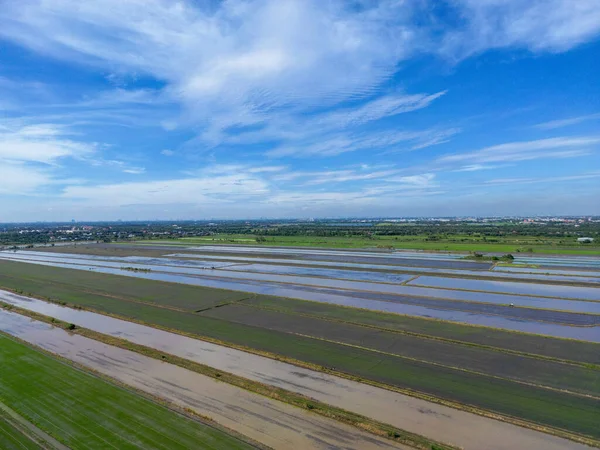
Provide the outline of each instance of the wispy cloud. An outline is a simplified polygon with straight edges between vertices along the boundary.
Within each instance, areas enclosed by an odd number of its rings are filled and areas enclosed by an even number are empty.
[[[69,204],[131,205],[192,204],[211,210],[222,204],[231,215],[238,207],[258,215],[268,203],[277,212],[318,204],[325,213],[353,204],[358,212],[370,205],[397,205],[400,198],[441,195],[447,188],[445,177],[468,178],[471,172],[496,169],[526,161],[584,156],[597,151],[600,140],[597,136],[563,137],[526,141],[511,136],[506,144],[465,148],[458,153],[437,157],[451,140],[455,152],[459,135],[474,126],[463,119],[449,120],[461,91],[441,82],[425,83],[412,77],[411,58],[442,59],[451,68],[464,59],[491,49],[515,49],[538,53],[561,53],[598,37],[600,30],[600,7],[596,0],[453,0],[440,5],[432,0],[386,0],[350,2],[343,0],[230,0],[226,1],[164,0],[27,0],[8,3],[0,9],[0,38],[30,50],[32,67],[53,59],[82,79],[81,83],[62,82],[60,87],[25,79],[37,71],[23,66],[24,79],[0,77],[0,107],[10,114],[32,114],[29,118],[0,122],[0,189],[29,194],[51,184]],[[101,173],[105,182],[60,182],[83,165]],[[536,129],[551,130],[599,118],[596,114],[537,124]],[[114,139],[117,149],[86,136]],[[487,186],[516,182],[501,175]],[[116,133],[103,134],[105,126],[120,126]],[[376,165],[379,156],[386,155],[387,166]],[[357,161],[366,162],[365,168],[350,166]],[[136,146],[144,138],[150,143]]]
[[[476,53],[495,48],[521,48],[536,52],[563,52],[595,37],[600,33],[600,9],[596,0],[456,0],[451,3],[461,26],[452,29],[443,35],[440,49],[441,53],[454,58],[464,58]]]
[[[488,147],[476,151],[449,155],[439,158],[437,162],[444,163],[468,162],[474,165],[499,162],[512,162],[554,158],[568,158],[581,156],[589,154],[591,148],[595,148],[600,142],[600,137],[563,137],[537,140],[533,141],[512,142]]]
[[[385,92],[381,86],[397,71],[398,63],[418,54],[431,53],[461,58],[489,48],[522,47],[537,51],[562,51],[594,37],[600,29],[600,11],[595,0],[532,0],[460,0],[450,3],[440,17],[429,2],[384,0],[362,3],[360,8],[341,0],[322,2],[314,0],[276,0],[212,2],[149,0],[82,2],[74,0],[30,1],[0,10],[0,35],[45,55],[111,71],[111,80],[137,74],[153,77],[163,86],[156,89],[119,87],[81,100],[78,107],[141,106],[175,101],[184,107],[183,115],[161,121],[168,127],[191,126],[200,130],[200,141],[214,145],[248,141],[239,137],[277,144],[268,156],[330,155],[382,146],[387,138],[392,146],[409,136],[363,136],[348,132],[348,128],[426,107],[446,92],[403,94]],[[454,131],[438,129],[431,137],[416,137],[410,148],[419,149],[449,141]],[[328,108],[334,109],[306,120],[306,114]],[[240,129],[256,127],[260,130],[246,133]],[[340,106],[353,101],[354,107]]]
[[[474,172],[484,170],[491,170],[506,167],[506,165],[495,165],[475,164],[471,164],[473,165],[469,165],[463,166],[457,169],[453,170],[453,172]]]
[[[545,130],[549,130],[554,129],[561,128],[593,120],[600,120],[600,113],[595,113],[597,114],[593,114],[576,117],[569,118],[550,121],[534,125],[534,128]]]
[[[527,184],[546,183],[565,182],[600,178],[600,172],[591,172],[582,174],[565,176],[529,178],[506,178],[494,179],[485,181],[486,184],[498,185],[513,184]]]
[[[89,156],[96,151],[97,145],[74,140],[72,131],[62,125],[52,124],[30,124],[16,120],[5,120],[0,123],[0,159],[33,163],[54,164],[63,157],[82,158]]]
[[[448,141],[451,136],[457,134],[460,130],[455,128],[442,130],[436,128],[419,131],[372,131],[339,133],[311,136],[311,139],[290,142],[267,152],[266,155],[270,157],[282,157],[286,156],[303,157],[323,157],[339,155],[344,153],[365,150],[377,150],[384,154],[395,153],[421,149]]]

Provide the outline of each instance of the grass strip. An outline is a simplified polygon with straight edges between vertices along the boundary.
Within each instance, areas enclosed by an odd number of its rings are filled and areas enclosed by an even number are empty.
[[[536,243],[536,237],[530,238],[520,235],[514,239],[504,239],[497,243],[492,243],[468,236],[458,235],[453,235],[434,241],[428,240],[428,235],[394,236],[387,236],[383,235],[367,237],[355,236],[344,237],[300,236],[283,236],[269,235],[263,245],[271,247],[276,246],[318,247],[325,248],[361,248],[372,249],[378,247],[402,249],[434,251],[469,252],[482,252],[517,253],[531,248],[535,253],[544,254],[587,255],[600,255],[600,248],[596,245],[585,248],[579,245],[567,245],[559,243],[560,239],[542,238],[549,243]],[[163,240],[158,239],[140,243],[151,245],[156,242],[172,244],[177,243],[189,245],[210,245],[229,244],[253,246],[262,245],[257,241],[258,235],[246,234],[225,234],[211,236],[207,238],[197,237]],[[460,239],[464,242],[455,242]]]
[[[83,328],[37,313],[0,302],[4,308],[35,319],[103,343],[138,353],[158,360],[167,362],[195,372],[244,389],[312,412],[344,423],[366,431],[376,435],[386,437],[394,441],[417,449],[436,450],[452,450],[456,447],[441,443],[413,433],[379,422],[358,414],[328,405],[306,396],[244,378],[230,373],[217,370],[209,366],[201,364],[145,346],[139,345],[126,340],[107,335]]]

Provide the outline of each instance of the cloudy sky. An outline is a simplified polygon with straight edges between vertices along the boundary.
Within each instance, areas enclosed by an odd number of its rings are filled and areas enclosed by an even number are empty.
[[[600,214],[600,2],[596,0],[153,0],[0,0],[0,222],[42,220],[180,219],[286,217],[553,214]]]

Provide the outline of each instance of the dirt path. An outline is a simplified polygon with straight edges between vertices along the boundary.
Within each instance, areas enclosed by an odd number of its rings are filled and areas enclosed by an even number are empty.
[[[583,450],[589,447],[549,435],[393,392],[337,377],[305,369],[252,354],[98,314],[66,308],[6,292],[0,290],[0,299],[16,304],[20,307],[54,317],[102,333],[118,337],[250,379],[306,395],[330,405],[339,407],[412,432],[468,449],[512,450],[518,448],[554,450]]]
[[[0,330],[106,375],[135,388],[211,418],[219,424],[275,449],[284,449],[377,450],[406,448],[384,439],[295,407],[275,401],[182,368],[129,351],[114,347],[77,335],[70,334],[65,331],[14,313],[0,311]]]

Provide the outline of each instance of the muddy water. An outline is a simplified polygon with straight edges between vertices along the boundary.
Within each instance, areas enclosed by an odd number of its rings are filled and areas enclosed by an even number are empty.
[[[218,423],[275,449],[380,449],[403,448],[388,441],[367,434],[342,424],[278,402],[179,367],[76,335],[71,335],[63,330],[10,312],[0,311],[0,330],[106,375],[135,388],[170,401],[179,406],[193,409],[199,413],[210,417]]]
[[[477,290],[491,292],[495,292],[512,293],[522,295],[528,295],[590,300],[600,302],[600,289],[595,287],[564,286],[513,282],[465,279],[435,277],[431,276],[421,276],[408,284],[430,287],[435,287],[451,289],[460,289]]]
[[[107,334],[119,337],[247,378],[307,395],[318,400],[421,434],[468,449],[510,450],[517,448],[543,448],[547,450],[572,449],[582,450],[586,447],[554,437],[359,383],[312,371],[244,352],[100,315],[83,311],[78,311],[11,294],[4,294],[3,298],[24,307]],[[267,400],[197,374],[126,351],[95,342],[7,312],[0,312],[0,329],[20,337],[149,392],[193,408],[246,435],[276,448],[355,448],[359,449],[380,448],[380,442],[353,430],[345,430],[342,425],[319,419],[308,413]]]
[[[344,294],[352,291],[333,291],[336,293],[321,293],[315,288],[259,282],[248,281],[243,283],[232,280],[158,273],[136,273],[110,268],[38,261],[28,261],[35,264],[82,270],[92,270],[97,272],[122,275],[146,279],[226,289],[307,300],[368,309],[378,311],[445,320],[468,324],[472,324],[517,331],[596,342],[600,342],[600,331],[598,326],[590,327],[572,326],[568,324],[560,324],[547,323],[521,317],[506,317],[478,312],[469,312],[470,303],[462,303],[464,309],[458,311],[456,305],[446,308],[439,304],[434,307],[421,306],[401,303],[403,298],[397,296],[397,302],[360,298],[359,294],[355,297]],[[428,296],[427,291],[439,298],[443,290],[431,288],[430,289],[405,286],[410,290],[414,290]],[[483,294],[457,291],[453,294],[473,295],[475,299],[498,297],[503,294]],[[595,316],[579,316],[586,324],[593,325]],[[521,301],[524,297],[513,296],[512,302]],[[512,301],[508,299],[504,299],[505,304]]]

